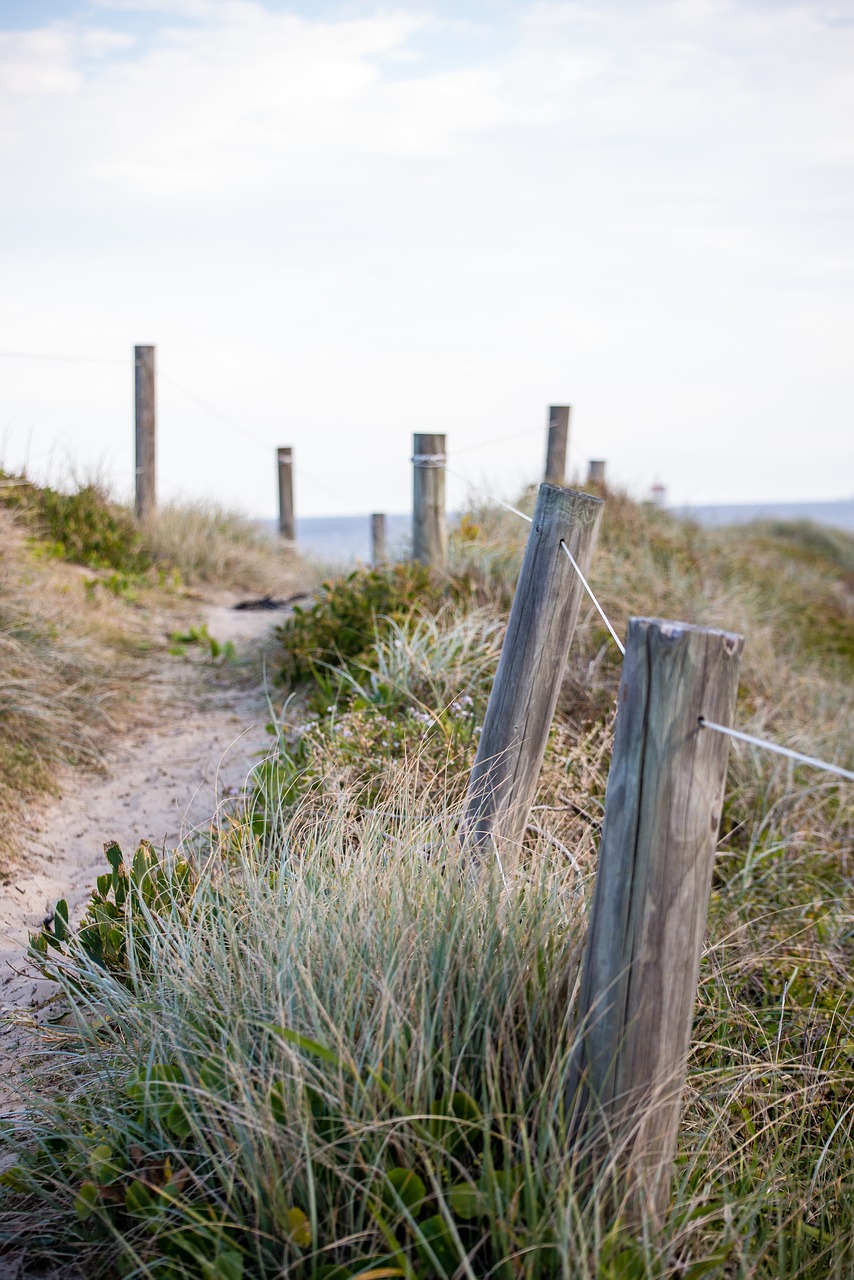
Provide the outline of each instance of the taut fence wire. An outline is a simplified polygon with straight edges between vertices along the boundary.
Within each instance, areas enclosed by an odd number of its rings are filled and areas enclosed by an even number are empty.
[[[702,716],[697,721],[701,728],[720,733],[755,747],[848,780],[854,781],[854,772],[834,763],[798,751],[794,749],[711,721]],[[561,546],[583,586],[605,624],[621,655],[625,656],[625,647],[582,572],[565,543],[561,541]],[[478,495],[510,512],[528,523],[532,523],[532,518],[511,505],[487,493],[460,476],[455,474],[455,478],[467,484]]]

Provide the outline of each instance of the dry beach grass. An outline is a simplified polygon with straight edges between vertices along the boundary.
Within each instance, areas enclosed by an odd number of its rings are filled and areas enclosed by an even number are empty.
[[[567,1144],[566,1089],[579,958],[595,865],[620,666],[606,631],[592,608],[579,626],[525,843],[472,878],[459,864],[456,819],[525,534],[514,516],[486,508],[471,511],[454,545],[454,603],[423,609],[404,583],[400,608],[368,620],[361,651],[318,666],[311,681],[271,696],[272,752],[247,803],[204,842],[106,867],[86,930],[43,941],[43,961],[65,994],[70,1020],[52,1029],[45,1050],[63,1093],[27,1095],[28,1119],[8,1128],[22,1165],[8,1181],[2,1228],[8,1245],[83,1275],[341,1280],[348,1276],[505,1277],[850,1279],[854,1274],[854,879],[851,786],[742,746],[732,749],[672,1201],[661,1226],[626,1219],[610,1167],[591,1185]],[[741,628],[748,636],[737,723],[851,767],[854,542],[802,526],[707,533],[609,494],[592,582],[618,629],[631,612]],[[359,574],[282,628],[282,667],[328,625],[330,601],[351,620],[376,586]]]

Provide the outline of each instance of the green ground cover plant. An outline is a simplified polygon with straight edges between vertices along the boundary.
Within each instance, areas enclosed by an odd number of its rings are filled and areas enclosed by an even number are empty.
[[[113,499],[104,483],[97,479],[54,486],[35,482],[26,475],[11,475],[0,469],[0,507],[13,514],[30,535],[33,551],[105,572],[90,581],[93,593],[97,586],[126,598],[147,584],[163,587],[213,586],[221,589],[275,593],[292,589],[295,581],[306,574],[291,554],[252,520],[209,502],[166,502],[140,526],[129,508]]]
[[[324,581],[308,607],[295,606],[291,616],[279,628],[282,657],[280,680],[291,685],[315,676],[330,666],[337,667],[361,656],[374,642],[378,620],[399,621],[414,613],[425,614],[436,612],[446,601],[457,602],[473,599],[473,581],[465,576],[437,574],[417,562],[406,562],[379,567],[360,567],[345,576]]]
[[[506,603],[524,539],[512,517],[475,509],[454,547],[454,570],[468,585],[452,602],[405,586],[401,608],[380,608],[360,575],[333,582],[280,638],[291,693],[271,692],[273,754],[257,768],[255,791],[203,849],[112,851],[81,929],[70,928],[63,908],[34,943],[35,960],[55,977],[70,1014],[44,1047],[61,1087],[30,1094],[26,1119],[6,1126],[19,1163],[8,1174],[0,1224],[8,1248],[85,1276],[453,1280],[460,1278],[631,1280],[850,1280],[854,1275],[854,812],[847,784],[741,747],[733,747],[671,1203],[660,1225],[630,1216],[612,1160],[593,1181],[568,1140],[575,1000],[608,767],[619,666],[594,610],[582,615],[525,841],[474,871],[459,847],[458,813],[502,639]],[[835,600],[841,627],[849,624],[847,542],[790,529],[706,533],[611,495],[591,581],[616,623],[634,611],[742,628],[748,636],[738,723],[850,766],[854,699],[840,648],[806,643],[792,602],[816,613]],[[334,643],[334,618],[359,618],[351,652]]]
[[[0,502],[19,515],[31,531],[33,537],[44,551],[63,559],[95,569],[109,569],[125,575],[141,575],[151,567],[152,557],[144,545],[140,530],[127,510],[110,500],[105,490],[95,483],[86,483],[68,492],[30,482],[24,477],[6,477],[0,472],[0,480],[13,479],[18,482],[7,488],[0,486]]]

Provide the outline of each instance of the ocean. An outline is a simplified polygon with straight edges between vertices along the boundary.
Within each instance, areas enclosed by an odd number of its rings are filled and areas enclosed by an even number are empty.
[[[756,520],[808,520],[854,533],[854,499],[822,503],[768,503],[689,506],[672,509],[675,515],[694,520],[707,527],[749,523]],[[355,516],[297,517],[297,543],[302,553],[332,569],[370,562],[370,515]],[[387,536],[389,557],[398,559],[406,556],[411,546],[411,515],[398,513],[386,515]]]
[[[795,502],[692,506],[672,509],[674,514],[694,520],[707,527],[750,523],[757,520],[809,521],[854,533],[854,498],[847,500],[808,503]]]
[[[371,542],[370,515],[328,517],[296,517],[297,546],[301,553],[322,564],[338,567],[371,562]],[[389,559],[404,559],[411,549],[411,516],[407,514],[386,514],[386,534]]]

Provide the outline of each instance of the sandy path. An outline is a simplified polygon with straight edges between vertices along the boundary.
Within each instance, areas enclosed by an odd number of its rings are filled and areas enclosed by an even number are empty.
[[[39,926],[62,896],[79,919],[98,875],[105,870],[104,842],[115,839],[126,850],[132,850],[140,838],[150,839],[156,846],[174,845],[181,835],[208,824],[221,798],[240,789],[252,765],[270,742],[263,728],[268,711],[260,688],[239,684],[212,665],[169,657],[152,675],[153,709],[149,724],[134,731],[111,747],[108,772],[101,775],[70,773],[64,781],[63,794],[34,811],[21,870],[11,883],[0,886],[0,1113],[15,1108],[14,1071],[22,1044],[22,1031],[3,1014],[39,1010],[52,988],[27,969],[25,954],[29,932]],[[222,606],[207,608],[209,632],[222,640],[232,639],[240,654],[281,616],[267,612],[237,612]]]

